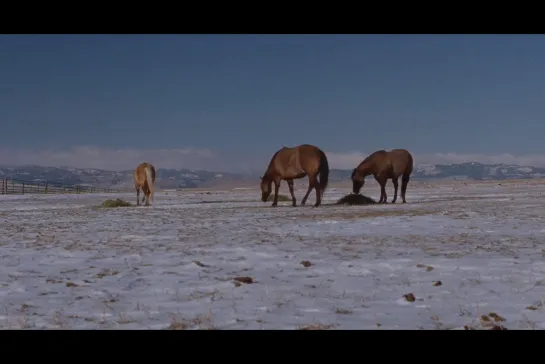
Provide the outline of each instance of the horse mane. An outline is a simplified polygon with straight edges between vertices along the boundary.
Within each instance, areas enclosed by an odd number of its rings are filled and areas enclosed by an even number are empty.
[[[381,154],[386,152],[386,150],[379,150],[374,152],[364,159],[362,163],[367,162],[374,158],[376,155]]]
[[[283,148],[275,152],[270,160],[270,161],[264,175],[263,174],[263,179],[266,175],[267,177],[268,171],[272,169],[274,165],[274,161],[275,159],[282,149],[286,148],[287,147],[283,147]]]
[[[378,155],[384,153],[386,153],[386,150],[379,150],[374,152],[367,157],[352,171],[352,175],[351,178],[353,178],[356,173],[356,170],[365,165],[369,163]]]

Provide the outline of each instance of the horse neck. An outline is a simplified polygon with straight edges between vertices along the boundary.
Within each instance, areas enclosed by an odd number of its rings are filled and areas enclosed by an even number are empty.
[[[374,163],[371,161],[364,161],[357,167],[357,171],[363,175],[363,177],[365,177],[373,173],[374,171]]]
[[[263,178],[263,181],[267,182],[271,182],[274,178],[274,176],[275,170],[273,165],[271,164],[267,169],[264,174],[262,178]]]

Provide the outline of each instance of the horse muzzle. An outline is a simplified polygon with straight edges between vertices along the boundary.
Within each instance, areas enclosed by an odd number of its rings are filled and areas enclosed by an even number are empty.
[[[363,188],[363,183],[359,182],[353,182],[353,193],[355,194],[359,194],[361,190],[362,186]]]

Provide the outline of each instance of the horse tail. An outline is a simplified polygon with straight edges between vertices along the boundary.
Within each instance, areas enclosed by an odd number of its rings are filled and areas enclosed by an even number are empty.
[[[413,158],[410,152],[408,152],[408,162],[405,173],[408,175],[410,175],[413,171],[413,165],[414,163]]]
[[[319,170],[320,177],[319,184],[321,192],[321,196],[323,196],[323,194],[326,188],[327,188],[329,176],[329,166],[327,157],[325,153],[321,150],[319,152],[320,159]]]
[[[154,184],[152,176],[152,172],[150,166],[146,166],[145,169],[146,180],[147,182],[150,193],[150,199],[154,202],[155,202],[154,195]]]

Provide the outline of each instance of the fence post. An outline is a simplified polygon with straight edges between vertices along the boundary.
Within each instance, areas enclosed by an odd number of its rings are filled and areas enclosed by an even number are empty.
[[[24,196],[25,192],[25,185],[26,184],[22,183],[22,193]]]
[[[48,192],[48,182],[45,182],[45,186],[44,193],[47,194]]]

